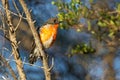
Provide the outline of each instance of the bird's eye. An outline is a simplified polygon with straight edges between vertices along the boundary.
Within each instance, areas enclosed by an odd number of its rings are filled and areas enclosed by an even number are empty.
[[[57,20],[54,20],[54,23],[57,23]]]

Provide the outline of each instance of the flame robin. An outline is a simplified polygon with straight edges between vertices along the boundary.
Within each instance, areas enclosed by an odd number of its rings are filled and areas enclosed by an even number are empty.
[[[39,28],[38,32],[42,43],[44,48],[48,48],[52,45],[56,38],[57,32],[58,27],[60,22],[59,23],[58,18],[51,18],[46,22],[45,26],[44,24],[41,28]],[[29,59],[29,61],[32,65],[39,57],[40,59],[41,55],[37,47],[34,45],[33,50],[32,49]]]

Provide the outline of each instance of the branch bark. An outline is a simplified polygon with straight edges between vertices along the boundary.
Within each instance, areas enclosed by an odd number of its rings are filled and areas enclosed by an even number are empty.
[[[20,80],[26,80],[26,77],[23,70],[23,64],[19,55],[18,44],[17,45],[16,34],[14,28],[13,24],[12,26],[10,11],[9,13],[9,7],[8,0],[2,0],[2,3],[5,9],[7,19],[7,23],[9,27],[9,38],[11,42],[12,48],[12,52],[14,56],[14,60],[15,59],[18,72],[19,76],[20,76]]]
[[[34,37],[36,46],[38,47],[40,52],[43,59],[43,67],[45,75],[46,80],[51,80],[51,76],[48,64],[48,59],[46,53],[45,53],[42,45],[39,37],[34,25],[34,21],[33,21],[29,11],[26,4],[25,4],[24,0],[19,0],[20,4],[21,4],[24,11],[26,15],[27,21],[29,25],[31,30]]]

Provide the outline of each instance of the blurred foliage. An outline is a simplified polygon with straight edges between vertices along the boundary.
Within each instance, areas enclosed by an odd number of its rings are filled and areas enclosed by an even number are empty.
[[[68,54],[69,58],[70,57],[77,53],[78,54],[85,54],[94,53],[96,50],[93,48],[92,48],[91,44],[89,45],[85,43],[80,43],[82,44],[78,44],[74,46],[73,47],[71,51],[71,54]]]
[[[117,4],[115,9],[109,9],[108,4],[104,3],[100,4],[96,2],[95,4],[94,0],[89,0],[90,6],[91,7],[86,6],[81,0],[70,0],[69,2],[65,2],[65,0],[59,0],[55,1],[52,1],[52,4],[57,6],[58,8],[58,17],[60,21],[64,21],[63,22],[60,26],[61,29],[75,28],[77,32],[78,31],[85,31],[93,35],[93,37],[94,37],[100,41],[110,38],[108,39],[112,39],[118,37],[119,33],[117,36],[116,34],[120,32],[120,3]],[[87,44],[79,44],[81,45],[76,45],[76,46],[72,51],[72,53],[78,53],[78,52],[82,53],[93,52],[89,50],[93,49],[91,48],[93,47],[85,46]],[[85,24],[81,23],[80,21],[83,17],[85,20]]]
[[[69,2],[63,2],[63,0],[59,0],[56,2],[53,1],[52,4],[56,5],[58,8],[58,12],[59,10],[58,16],[60,21],[64,21],[61,25],[60,23],[60,28],[63,29],[68,29],[69,27],[79,23],[79,20],[81,15],[80,15],[82,11],[81,12],[82,7],[81,9],[82,5],[83,4],[79,1],[81,0],[72,0]]]

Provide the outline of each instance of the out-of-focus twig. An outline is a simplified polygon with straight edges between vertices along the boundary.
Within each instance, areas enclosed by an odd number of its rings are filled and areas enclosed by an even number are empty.
[[[15,32],[17,30],[20,24],[23,17],[23,12],[21,15],[20,12],[14,0],[12,0],[13,3],[15,8],[17,11],[19,18],[20,18],[18,23],[15,29]]]
[[[35,65],[25,62],[24,60],[23,63],[25,65],[30,65],[31,67],[31,65],[38,68],[44,68],[38,65],[37,65],[33,64]],[[7,61],[12,62],[16,62],[16,61],[12,59],[8,59],[6,58]]]
[[[16,27],[15,28],[15,32],[17,30],[22,20],[23,14],[18,16],[20,17],[20,18]]]
[[[17,78],[13,70],[9,64],[7,60],[6,62],[6,60],[0,53],[0,58],[4,64],[9,70],[11,74],[14,79],[15,80],[17,80]]]
[[[19,17],[19,15],[17,13],[13,12],[10,10],[8,10],[11,14]],[[0,5],[0,7],[4,9],[5,11],[5,8],[4,7]],[[25,16],[24,18],[23,16],[22,19],[26,20]]]

